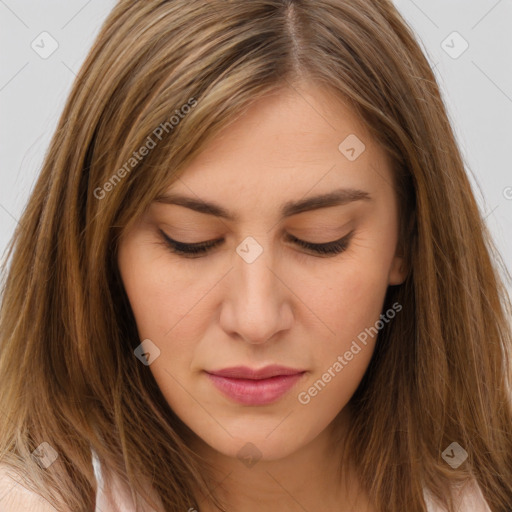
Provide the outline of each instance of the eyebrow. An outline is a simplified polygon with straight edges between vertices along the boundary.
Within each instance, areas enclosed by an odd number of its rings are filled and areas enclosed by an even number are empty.
[[[281,208],[280,213],[281,219],[304,212],[329,207],[344,205],[353,202],[363,200],[373,200],[368,192],[362,190],[350,188],[342,188],[331,192],[295,201],[287,201]],[[205,201],[175,193],[167,193],[157,197],[154,201],[165,204],[182,206],[200,213],[208,214],[234,222],[238,220],[238,216],[230,212],[218,204],[214,202]]]

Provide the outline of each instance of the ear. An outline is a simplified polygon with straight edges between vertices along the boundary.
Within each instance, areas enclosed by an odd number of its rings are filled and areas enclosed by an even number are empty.
[[[388,285],[398,285],[402,284],[405,280],[408,274],[404,258],[398,254],[394,258],[391,265],[388,280]]]
[[[388,285],[399,285],[403,283],[409,274],[411,264],[410,259],[406,257],[406,249],[404,240],[408,240],[407,244],[410,245],[412,239],[412,235],[416,221],[416,213],[414,210],[410,216],[408,224],[405,234],[400,234],[395,253],[394,258],[392,261],[389,273],[388,280]]]

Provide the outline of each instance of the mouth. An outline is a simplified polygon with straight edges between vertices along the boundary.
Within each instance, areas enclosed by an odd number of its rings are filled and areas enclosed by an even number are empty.
[[[207,372],[206,373],[213,385],[226,396],[235,402],[246,405],[267,405],[277,401],[293,388],[306,372],[303,370],[274,365],[258,369],[254,369],[246,367],[236,367]]]

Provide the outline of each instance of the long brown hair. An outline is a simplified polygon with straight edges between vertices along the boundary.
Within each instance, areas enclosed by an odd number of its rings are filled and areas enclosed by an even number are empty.
[[[425,510],[424,487],[452,512],[451,484],[475,478],[493,512],[509,510],[512,503],[511,303],[499,275],[500,260],[475,201],[433,72],[410,28],[388,0],[121,0],[109,15],[74,84],[36,184],[7,252],[0,319],[0,460],[22,474],[34,489],[65,510],[93,511],[95,486],[90,449],[94,448],[104,468],[118,474],[133,490],[133,498],[149,498],[140,482],[151,481],[167,512],[200,508],[194,497],[198,488],[207,496],[214,488],[198,456],[187,447],[188,429],[170,409],[147,367],[134,356],[134,349],[141,343],[116,264],[118,237],[180,174],[210,139],[264,95],[308,81],[322,84],[351,106],[392,159],[400,208],[400,245],[410,269],[405,283],[388,288],[385,310],[398,301],[404,310],[381,331],[370,366],[349,404],[355,416],[345,441],[347,460],[356,466],[360,480],[379,511]],[[454,470],[443,459],[442,452],[454,441],[468,452],[467,461]],[[57,460],[43,471],[31,453],[45,441],[59,454]]]

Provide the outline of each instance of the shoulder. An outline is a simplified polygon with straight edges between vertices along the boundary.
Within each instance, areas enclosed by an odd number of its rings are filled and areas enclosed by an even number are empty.
[[[15,473],[6,465],[0,463],[0,510],[12,512],[59,512],[49,502],[34,492],[28,489],[21,483],[21,479],[18,480]]]
[[[455,487],[453,489],[453,493],[455,500],[456,510],[460,512],[492,512],[484,498],[480,488],[476,482],[477,481],[470,481],[461,486]],[[433,498],[429,492],[425,492],[428,508],[428,512],[446,512]]]
[[[95,471],[97,479],[97,487],[96,504],[97,510],[115,512],[135,512],[137,509],[132,497],[131,488],[119,478],[119,476],[112,473],[106,474],[98,461]],[[149,495],[156,505],[156,510],[147,502],[141,506],[144,512],[161,512],[165,510],[162,501],[155,491],[150,482],[144,482],[144,486],[147,490]]]
[[[480,488],[475,481],[465,485],[460,491],[459,496],[461,505],[460,506],[460,511],[477,512],[491,512],[490,508],[484,498]]]

